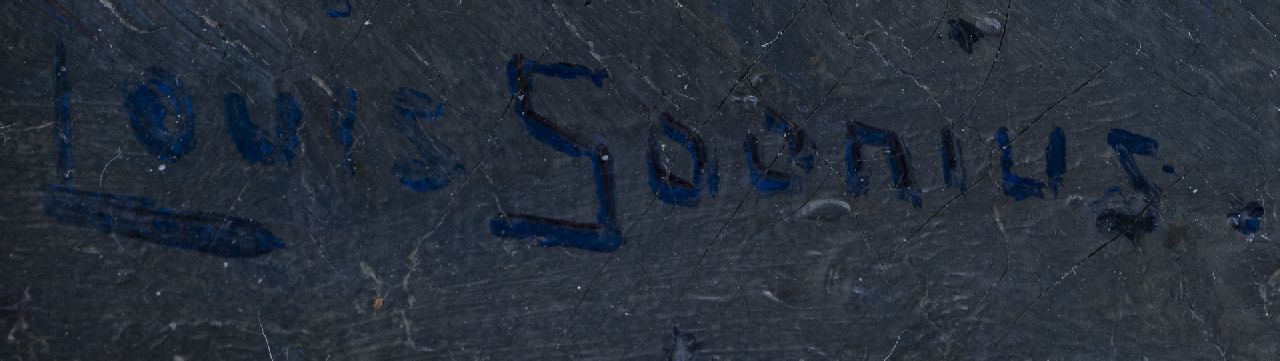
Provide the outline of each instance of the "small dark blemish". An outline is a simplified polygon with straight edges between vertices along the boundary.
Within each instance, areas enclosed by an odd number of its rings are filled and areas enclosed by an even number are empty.
[[[1187,226],[1183,225],[1175,225],[1169,225],[1169,231],[1164,243],[1164,246],[1168,249],[1177,250],[1180,245],[1186,241],[1187,237]]]
[[[1260,230],[1262,218],[1264,211],[1263,207],[1256,201],[1251,201],[1234,209],[1227,214],[1228,223],[1235,229],[1241,233],[1247,235],[1253,234]]]
[[[948,26],[950,27],[949,38],[956,41],[967,54],[972,54],[974,44],[984,37],[984,33],[972,23],[966,20],[959,19],[948,20]]]
[[[1175,174],[1176,172],[1175,168],[1172,166],[1167,164],[1162,166],[1161,170],[1165,173],[1170,174]]]
[[[1148,214],[1131,214],[1109,209],[1099,214],[1095,220],[1095,225],[1099,231],[1109,233],[1118,233],[1135,242],[1143,234],[1153,232],[1155,225],[1154,217]]]

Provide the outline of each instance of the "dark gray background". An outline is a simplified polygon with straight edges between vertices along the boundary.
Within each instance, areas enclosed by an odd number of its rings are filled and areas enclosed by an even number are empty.
[[[0,135],[0,357],[9,360],[91,360],[690,359],[1042,359],[1277,359],[1279,352],[1280,251],[1269,234],[1276,212],[1267,210],[1261,232],[1248,237],[1229,227],[1225,214],[1246,201],[1275,204],[1280,79],[1280,7],[1269,1],[734,1],[353,1],[351,17],[328,18],[324,2],[174,2],[30,0],[0,3]],[[213,211],[261,221],[289,246],[259,258],[221,258],[55,222],[43,210],[46,185],[57,182],[52,68],[58,38],[65,42],[72,99],[76,188],[148,197],[172,208]],[[590,162],[558,153],[529,136],[511,108],[505,64],[517,52],[545,62],[570,62],[610,71],[603,88],[539,75],[535,92],[539,111],[585,138],[606,143],[615,159],[616,198],[625,244],[613,254],[543,246],[490,234],[488,220],[501,210],[591,221],[596,213]],[[657,201],[647,183],[645,150],[649,127],[665,111],[702,132],[720,165],[721,193],[690,209]],[[123,84],[144,81],[151,65],[177,74],[193,97],[198,121],[196,150],[165,168],[135,140],[122,106]],[[416,88],[445,104],[445,116],[423,129],[449,145],[467,167],[464,175],[437,192],[414,192],[399,185],[390,168],[413,153],[394,127],[393,90]],[[1160,141],[1159,158],[1137,157],[1147,178],[1164,189],[1155,230],[1133,242],[1095,227],[1100,201],[1110,187],[1133,193],[1105,136],[1111,128],[1123,128]],[[304,111],[303,150],[292,165],[245,163],[227,135],[223,94],[242,92],[261,127],[271,127],[272,98],[281,90],[296,94]],[[792,191],[763,195],[750,186],[741,147],[744,133],[755,132],[770,150],[782,144],[759,125],[765,106],[802,125],[818,146],[818,166]],[[871,158],[872,192],[859,198],[845,193],[844,124],[854,120],[898,132],[909,147],[922,209],[897,199],[879,157]],[[1068,169],[1061,195],[1015,201],[1000,190],[999,154],[992,135],[998,126],[1011,129],[1016,173],[1043,179],[1046,138],[1055,126],[1066,131]],[[329,122],[330,94],[345,86],[360,90],[354,175],[347,171]],[[937,132],[949,126],[960,138],[970,190],[942,187]],[[969,53],[948,36],[954,19],[991,25]],[[799,211],[808,201],[848,201],[852,213],[815,220]],[[671,152],[677,173],[687,172],[683,153]]]

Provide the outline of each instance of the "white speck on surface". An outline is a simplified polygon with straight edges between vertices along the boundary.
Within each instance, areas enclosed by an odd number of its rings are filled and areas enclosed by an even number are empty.
[[[846,202],[842,200],[830,198],[824,199],[816,199],[809,202],[802,207],[800,211],[800,215],[805,218],[822,219],[835,219],[848,214],[852,212],[851,206]]]
[[[781,303],[783,302],[775,296],[771,291],[767,290],[762,290],[761,293],[768,299],[774,302]]]
[[[983,33],[990,34],[996,34],[1000,33],[1004,29],[1000,21],[994,18],[985,16],[981,16],[976,19],[975,24]]]

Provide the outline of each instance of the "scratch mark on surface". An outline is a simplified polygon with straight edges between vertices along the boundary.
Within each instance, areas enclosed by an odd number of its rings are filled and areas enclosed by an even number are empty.
[[[885,361],[889,360],[895,351],[901,339],[901,337],[906,331],[907,330],[902,330],[897,336],[893,345],[886,356],[884,357],[883,361]]]
[[[122,156],[122,150],[118,146],[117,151],[114,157],[107,161],[104,165],[100,173],[99,182],[99,186],[102,186],[105,173],[109,165],[114,161]]]
[[[741,211],[746,202],[756,193],[755,188],[751,187],[746,195],[738,202],[733,211],[723,225],[719,228],[709,244],[705,247],[692,267],[696,273],[706,258],[723,237],[725,231]],[[821,110],[836,89],[846,80],[853,69],[852,65],[845,70],[837,80],[818,101],[816,106],[805,115],[798,124],[797,128],[803,129],[817,112]],[[782,156],[784,145],[774,152],[774,156],[763,169],[771,169]],[[684,293],[677,294],[677,287],[671,287],[672,294],[665,303],[670,303],[670,298]],[[800,210],[802,206],[791,209],[790,214],[794,214]],[[814,192],[804,202],[811,201],[818,193]],[[741,245],[750,236],[745,236],[737,243]],[[822,179],[821,184],[825,184],[830,175],[830,174]],[[771,225],[784,220],[780,218],[773,221]],[[821,185],[817,188],[821,189]]]
[[[55,13],[54,16],[61,22],[69,27],[73,27],[83,35],[89,38],[101,48],[106,50],[111,48],[101,40],[96,34],[91,31],[77,18],[72,15],[60,1],[56,0],[48,0],[47,3],[54,8]],[[113,61],[115,60],[114,54],[108,58]],[[110,51],[106,52],[110,55]]]
[[[585,39],[578,30],[576,26],[570,22],[556,4],[551,4],[552,8],[564,23],[565,27],[571,31],[575,37],[582,41],[587,45],[589,54],[598,62],[602,64],[604,63],[605,58],[596,52],[594,43]]]
[[[974,92],[974,97],[964,112],[960,116],[961,120],[965,118],[974,107],[986,86],[993,72],[995,67],[998,63],[1004,47],[1006,38],[1008,37],[1011,14],[1011,8],[1013,0],[1009,0],[1004,11],[1005,18],[1003,24],[1004,29],[1001,33],[1001,37],[994,54],[992,62],[989,67],[983,80]]]
[[[1093,251],[1075,263],[1065,272],[1052,283],[1041,291],[1030,303],[1021,310],[1008,327],[1007,326],[1000,336],[992,345],[993,347],[1000,344],[1005,340],[1012,329],[1019,324],[1021,320],[1029,310],[1055,288],[1076,272],[1079,267],[1098,254],[1108,246],[1120,238],[1124,234],[1118,233],[1108,240],[1095,248]],[[1171,189],[1180,183],[1190,174],[1194,174],[1202,162],[1198,161],[1186,174],[1182,175],[1167,187]],[[1139,218],[1151,210],[1152,206],[1155,202],[1152,200],[1147,202],[1134,219]]]
[[[169,25],[162,25],[153,29],[143,29],[133,24],[124,18],[118,11],[111,0],[99,0],[99,3],[105,7],[110,13],[118,19],[120,23],[128,29],[135,32],[144,34],[163,29]]]
[[[269,354],[269,360],[274,361],[274,357],[270,346],[269,341],[262,324],[260,316],[260,310],[257,315],[257,320],[260,327],[260,332],[264,338],[264,342],[266,345],[267,350]]]
[[[1112,65],[1119,59],[1122,54],[1118,54],[1105,65],[1100,68],[1086,80],[1078,85],[1069,92],[1047,107],[1043,110],[1027,124],[1014,135],[1020,136],[1045,117],[1046,114],[1070,97],[1078,93],[1085,87],[1095,80]],[[1018,139],[1016,136],[1015,139],[1011,140],[1010,144]]]
[[[872,43],[869,39],[863,38],[864,42],[871,46],[873,52],[882,62],[885,66],[893,69],[900,74],[908,77],[919,88],[926,93],[941,115],[947,120],[948,124],[953,124],[954,122],[946,113],[938,98],[933,93],[927,85],[920,81],[918,77],[912,73],[907,71],[888,59],[873,41]],[[851,45],[854,45],[852,39],[845,38],[850,41]]]
[[[330,87],[321,79],[316,75],[312,74],[309,78],[315,83],[332,99],[334,99],[334,94]]]
[[[409,263],[408,270],[401,281],[401,287],[407,296],[406,302],[407,307],[398,311],[401,321],[401,326],[405,333],[405,342],[412,350],[424,352],[432,352],[437,350],[427,347],[418,347],[413,337],[411,322],[406,313],[415,307],[416,298],[409,286],[411,278],[421,265],[420,251],[423,244],[441,229],[452,212],[446,211],[438,218],[433,228],[415,240],[414,247],[406,258]],[[449,201],[445,209],[449,210],[456,209],[458,200],[457,191],[449,193]],[[494,152],[487,152],[485,157],[480,160],[476,169],[481,169],[481,174],[488,178],[487,174],[483,171],[483,165],[488,162]],[[458,188],[464,188],[471,183],[473,172],[464,175]],[[497,201],[496,195],[494,195],[495,201]]]
[[[361,273],[367,276],[375,282],[376,288],[376,293],[379,298],[382,294],[382,286],[383,282],[371,267],[367,263],[362,261],[360,264]]]
[[[722,98],[719,102],[714,111],[710,113],[706,119],[698,125],[705,125],[710,123],[714,116],[720,112],[726,102],[737,88],[747,77],[754,68],[769,54],[772,48],[767,46],[764,51],[746,68]],[[805,1],[790,18],[784,26],[779,30],[779,34],[783,33],[793,24],[800,14],[807,6],[809,2]]]
[[[1277,35],[1270,27],[1266,25],[1258,19],[1251,9],[1245,8],[1249,15],[1251,19],[1265,30],[1272,37],[1280,41],[1280,36]],[[1243,6],[1243,2],[1239,2]]]
[[[767,48],[771,46],[774,43],[783,35],[785,28],[783,30],[779,30],[776,34],[775,38],[761,45],[762,48]]]
[[[406,46],[418,61],[419,61],[425,66],[430,66],[430,64],[412,45],[406,44]]]
[[[227,38],[220,24],[208,16],[203,14],[199,15],[199,16],[205,24],[211,27],[216,31],[223,42],[228,45],[233,45],[242,49],[250,57],[258,60],[268,66],[272,66],[270,62],[260,57],[250,49],[247,45],[240,41]]]
[[[725,231],[741,211],[746,202],[755,194],[754,190],[749,190],[747,194],[739,201],[723,225],[719,228],[709,244],[705,247],[692,267],[696,271],[702,264],[707,256],[723,236]],[[770,49],[766,49],[738,78],[727,94],[721,100],[714,111],[710,114],[702,124],[708,124],[723,106],[728,98],[747,76],[757,63],[767,55]],[[802,128],[812,115],[824,104],[826,99],[844,79],[843,75],[838,82],[829,89],[826,95],[813,110],[802,121],[799,127]],[[791,17],[782,30],[791,26],[807,5],[807,0]],[[773,158],[764,169],[770,169],[782,155],[781,148],[775,154]],[[671,287],[672,292],[666,303],[678,295],[678,287]],[[847,75],[852,68],[851,66],[845,73]]]
[[[879,262],[882,262],[896,255],[902,248],[907,246],[923,229],[937,217],[955,201],[967,194],[972,187],[963,190],[946,201],[943,205],[933,212],[900,243],[884,258]],[[990,175],[990,167],[973,183],[979,184]]]
[[[370,8],[369,15],[365,17],[363,24],[366,25],[357,27],[355,34],[343,46],[347,48],[351,48],[367,26],[372,24],[372,18],[374,13],[375,15],[382,1],[380,0],[373,3],[373,6]],[[334,72],[348,57],[339,57],[338,60],[333,63],[325,73],[326,78],[333,75]]]

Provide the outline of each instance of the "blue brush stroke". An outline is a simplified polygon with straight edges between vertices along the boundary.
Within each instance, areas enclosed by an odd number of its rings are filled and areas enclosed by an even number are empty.
[[[764,114],[764,122],[766,129],[784,136],[787,141],[787,149],[791,156],[790,158],[793,165],[806,171],[810,171],[814,168],[816,156],[816,145],[811,141],[806,141],[806,132],[797,125],[781,116],[776,110],[766,107]]]
[[[350,0],[329,0],[330,5],[325,10],[325,15],[331,18],[342,18],[349,17],[352,13],[352,8]]]
[[[1001,151],[1001,161],[1002,187],[1005,194],[1011,196],[1017,201],[1021,201],[1032,196],[1043,198],[1043,193],[1044,183],[1036,179],[1032,178],[1024,177],[1014,174],[1012,170],[1013,165],[1012,150],[1008,136],[1008,130],[1005,126],[997,129],[995,136],[997,144]]]
[[[785,147],[787,159],[790,164],[807,172],[813,169],[816,158],[816,144],[806,139],[804,130],[782,116],[772,108],[766,108],[763,114],[763,126],[768,131],[782,135],[787,142]],[[744,140],[744,157],[746,161],[752,184],[759,190],[766,193],[786,190],[794,183],[798,182],[799,175],[770,168],[770,164],[766,164],[759,149],[759,140],[754,134],[748,133]]]
[[[585,66],[565,63],[543,64],[527,58],[520,54],[515,54],[507,65],[507,72],[510,93],[515,98],[514,113],[522,119],[528,133],[537,140],[572,157],[587,157],[592,163],[599,209],[596,223],[583,223],[524,214],[500,214],[490,219],[490,232],[496,236],[514,238],[537,238],[540,246],[560,246],[600,252],[614,252],[622,245],[621,231],[617,220],[612,176],[612,164],[607,147],[603,144],[589,145],[530,108],[530,92],[532,88],[532,75],[539,74],[562,79],[573,79],[588,77],[597,87],[601,87],[608,74],[605,69],[593,70]]]
[[[448,185],[456,178],[465,173],[465,168],[457,158],[456,154],[445,143],[422,130],[420,122],[436,121],[444,115],[444,104],[435,102],[433,98],[418,90],[401,87],[395,93],[393,99],[397,117],[393,122],[394,126],[407,137],[420,158],[407,161],[399,161],[394,164],[392,170],[398,177],[402,185],[411,190],[418,192],[426,192],[440,189]]]
[[[102,232],[124,236],[166,246],[196,251],[223,257],[256,257],[287,247],[280,239],[258,222],[217,213],[184,211],[158,206],[148,198],[84,191],[61,185],[51,185],[47,192],[45,205],[46,214],[61,223],[96,229]]]
[[[1231,226],[1242,234],[1249,235],[1256,233],[1260,230],[1263,217],[1265,212],[1261,204],[1255,201],[1251,201],[1234,209],[1227,214],[1228,222]]]
[[[54,97],[55,121],[57,135],[55,139],[58,151],[57,176],[61,183],[70,183],[73,179],[73,171],[72,144],[73,136],[70,115],[71,95],[70,91],[71,85],[67,75],[66,53],[64,43],[60,35],[56,47],[53,67],[54,83]]]
[[[714,190],[719,185],[713,184],[704,184],[704,177],[708,183],[718,181],[714,159],[709,161],[705,148],[705,142],[702,137],[690,128],[676,120],[669,113],[663,113],[659,118],[660,126],[651,127],[648,141],[647,162],[650,188],[659,199],[666,203],[693,208],[700,202],[702,190],[707,187],[714,197]],[[687,179],[674,175],[666,166],[664,161],[665,157],[656,134],[660,130],[666,137],[684,145],[691,159],[692,167],[692,179]]]
[[[588,77],[596,87],[602,87],[604,79],[608,77],[607,69],[592,70],[586,66],[565,63],[543,64],[519,56],[522,61],[518,64],[508,63],[508,74],[509,88],[513,96],[520,97],[513,107],[516,115],[521,118],[531,136],[561,152],[574,157],[588,155],[591,150],[587,143],[575,138],[568,132],[561,129],[528,108],[529,102],[528,95],[534,88],[529,76],[533,74],[539,74],[567,80]],[[518,87],[518,83],[523,85]]]
[[[173,163],[194,149],[196,141],[195,132],[196,114],[190,97],[185,90],[180,79],[161,68],[153,66],[147,70],[153,75],[147,82],[123,86],[125,97],[123,104],[136,138],[149,153],[166,163]],[[167,128],[165,121],[171,110],[179,125],[179,129],[171,130]]]
[[[864,173],[862,151],[863,146],[873,146],[881,148],[886,160],[891,176],[890,188],[898,190],[898,198],[906,201],[914,207],[922,207],[922,201],[919,195],[912,190],[912,180],[910,174],[910,154],[895,132],[885,130],[873,127],[860,122],[854,122],[846,126],[845,147],[846,173],[846,188],[849,193],[860,196],[868,193],[870,189],[868,178]]]
[[[302,119],[302,112],[296,100],[290,93],[284,92],[279,93],[275,101],[275,139],[271,138],[254,123],[246,104],[246,100],[242,95],[232,92],[225,95],[224,99],[228,132],[237,149],[245,160],[251,163],[273,164],[276,160],[281,158],[291,165],[301,141],[298,132]]]
[[[1151,138],[1122,129],[1116,128],[1109,131],[1107,138],[1108,145],[1114,149],[1118,156],[1121,165],[1133,188],[1146,196],[1149,201],[1157,201],[1161,192],[1159,187],[1149,182],[1143,175],[1136,163],[1134,155],[1142,155],[1156,157],[1159,147],[1159,142]]]
[[[344,161],[350,172],[354,174],[356,170],[356,164],[352,157],[352,148],[354,144],[354,125],[357,120],[358,101],[359,101],[357,89],[347,88],[348,101],[345,111],[340,111],[340,102],[336,99],[331,108],[331,118],[335,129],[336,137],[341,147]]]
[[[1045,172],[1048,184],[1055,197],[1057,197],[1066,172],[1066,163],[1065,156],[1066,152],[1065,137],[1063,130],[1056,126],[1050,135],[1049,143],[1046,148],[1045,154],[1046,160],[1046,168]]]
[[[425,93],[411,88],[400,87],[394,94],[393,98],[395,110],[400,118],[411,121],[436,121],[444,115],[444,103],[435,103],[434,99]]]
[[[490,219],[490,232],[498,237],[519,238],[539,238],[538,244],[545,247],[560,246],[599,252],[615,252],[622,244],[621,232],[615,213],[612,182],[612,163],[597,157],[592,161],[595,179],[597,198],[601,205],[597,218],[596,223],[584,223],[525,214],[503,214]],[[595,152],[607,157],[607,149],[599,148]]]
[[[1142,211],[1135,211],[1131,205],[1125,208],[1109,208],[1104,210],[1094,220],[1101,232],[1116,232],[1136,243],[1142,235],[1152,232],[1156,226],[1156,221],[1160,208],[1160,188],[1146,180],[1136,163],[1134,155],[1142,155],[1156,157],[1159,146],[1157,140],[1122,129],[1114,128],[1109,131],[1106,142],[1116,152],[1120,164],[1130,181],[1130,185],[1142,194],[1146,203]],[[1119,188],[1113,188],[1106,194],[1120,193]]]
[[[944,183],[947,187],[953,187],[963,191],[965,189],[966,175],[966,170],[960,145],[955,140],[954,135],[950,128],[943,128],[940,133],[940,143],[939,152],[941,160]]]
[[[719,170],[718,161],[713,161],[709,166],[707,170],[708,175],[707,179],[708,183],[707,189],[709,194],[713,197],[717,196],[719,192],[720,176],[718,170]]]

